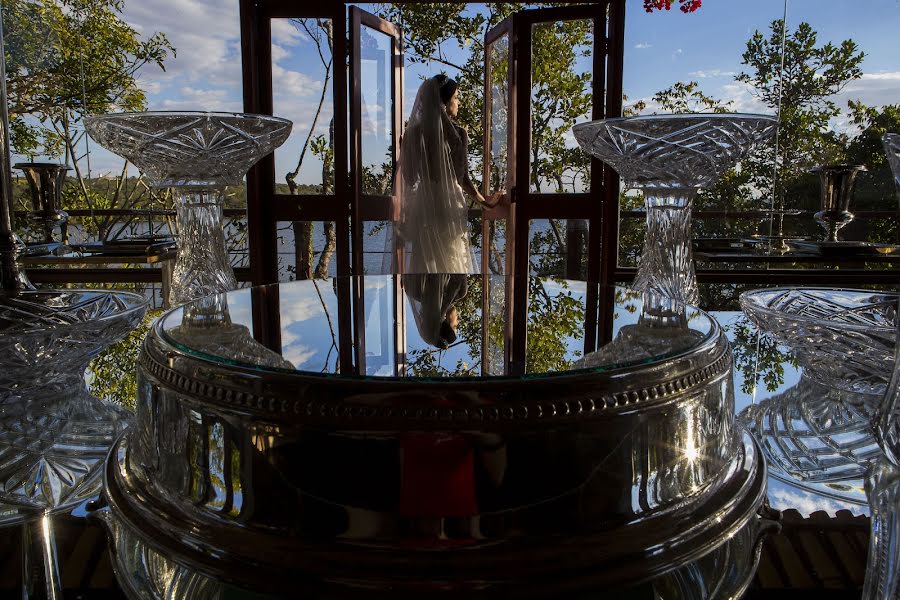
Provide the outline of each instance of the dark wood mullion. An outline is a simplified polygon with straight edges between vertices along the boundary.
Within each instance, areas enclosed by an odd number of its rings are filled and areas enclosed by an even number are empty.
[[[619,182],[617,174],[605,166],[598,158],[591,156],[591,190],[598,213],[598,220],[593,221],[589,234],[588,279],[603,284],[601,288],[589,287],[599,292],[597,312],[595,314],[593,302],[589,302],[590,315],[598,315],[597,323],[586,327],[585,353],[612,341],[613,331],[613,312],[603,308],[615,306],[614,276],[618,254],[618,194]],[[604,4],[602,16],[594,19],[594,74],[593,89],[594,99],[592,116],[594,120],[621,115],[622,50],[616,46],[625,43],[612,34],[623,29],[619,19],[624,19],[624,0],[613,0]],[[618,94],[618,102],[611,102],[608,94]],[[590,340],[588,336],[596,331],[596,339]]]
[[[343,3],[330,5],[333,34],[333,70],[334,141],[335,203],[337,274],[343,276],[351,274],[351,232],[349,224],[352,199],[352,191],[349,179],[348,119],[347,78],[347,63],[345,59],[348,55],[347,40],[345,33],[347,29],[347,11]]]
[[[509,374],[524,374],[526,365],[528,288],[529,265],[529,231],[534,203],[529,201],[530,189],[530,154],[527,150],[531,147],[532,23],[527,11],[515,15],[513,23],[515,47],[516,115],[516,134],[515,185],[510,213],[507,241],[511,230],[513,246],[507,251],[512,263],[509,271],[511,288],[507,301],[511,311],[509,320],[510,330],[508,337],[509,357],[507,368]]]
[[[252,0],[240,0],[240,15],[244,111],[249,113],[272,114],[271,59],[271,26],[268,18]],[[269,199],[274,191],[274,162],[270,157],[252,166],[247,175],[247,217],[251,280],[256,285],[277,280],[277,269],[275,235],[275,227],[270,214]]]

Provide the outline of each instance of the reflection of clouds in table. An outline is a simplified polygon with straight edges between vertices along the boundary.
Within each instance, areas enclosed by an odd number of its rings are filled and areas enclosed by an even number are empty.
[[[849,510],[855,515],[863,514],[868,515],[869,511],[868,507],[840,501],[805,491],[770,477],[768,481],[768,494],[772,507],[779,510],[795,509],[804,516],[808,516],[817,511],[824,511],[833,517],[838,510]]]
[[[322,303],[323,299],[329,315],[334,320],[336,316],[336,303],[330,280],[320,282],[310,283],[310,285],[300,285],[282,286],[281,291],[280,306],[282,325],[288,327],[293,323],[305,321],[315,318],[325,320],[325,310]],[[321,301],[313,285],[317,285],[322,297]]]
[[[318,350],[309,347],[303,344],[284,344],[283,349],[282,356],[293,364],[297,369],[301,369],[309,359],[318,354]]]

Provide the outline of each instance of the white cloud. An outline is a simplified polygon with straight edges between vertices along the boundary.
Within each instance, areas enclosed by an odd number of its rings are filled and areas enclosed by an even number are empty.
[[[733,71],[725,71],[718,69],[711,69],[709,70],[699,70],[688,73],[690,77],[699,79],[717,77],[734,77],[737,73]]]
[[[716,96],[724,101],[732,101],[731,110],[735,112],[748,113],[760,113],[767,114],[773,111],[753,94],[753,88],[748,84],[737,82],[732,82],[722,86]]]
[[[845,110],[848,100],[860,100],[867,105],[878,106],[900,103],[900,71],[894,72],[864,73],[860,79],[850,82],[840,93],[835,96],[835,100]]]
[[[286,69],[277,64],[273,64],[272,71],[274,92],[278,95],[293,98],[321,94],[322,82],[312,78],[305,74],[299,72]]]
[[[681,56],[683,53],[683,49],[681,48],[677,48],[672,54],[672,60],[674,60]]]
[[[639,49],[647,49],[652,47],[652,44],[645,42],[642,42],[635,44],[634,48]]]
[[[299,28],[293,24],[287,19],[280,18],[271,20],[271,29],[273,42],[281,45],[292,46],[296,45],[302,41],[308,40],[309,36]]]
[[[238,3],[228,0],[143,0],[139,2],[125,2],[123,14],[125,20],[147,37],[155,32],[163,32],[177,51],[165,61],[165,73],[154,66],[146,66],[141,73],[142,83],[176,81],[182,86],[185,82],[202,81],[206,87],[210,84],[234,86],[240,96],[241,74],[239,15]]]
[[[230,90],[220,89],[200,89],[186,86],[178,89],[178,95],[173,97],[162,100],[159,104],[164,110],[195,110],[228,111],[239,112],[242,108],[242,103],[240,99],[235,97]]]

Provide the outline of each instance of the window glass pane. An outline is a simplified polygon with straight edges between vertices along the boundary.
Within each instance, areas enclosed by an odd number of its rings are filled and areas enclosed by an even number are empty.
[[[391,37],[367,27],[363,26],[360,33],[361,135],[363,182],[362,190],[364,194],[382,195],[391,195],[393,183],[393,168],[392,147],[393,139],[392,92],[393,88],[392,47]]]
[[[532,109],[529,188],[533,192],[582,192],[588,189],[590,158],[578,146],[571,132],[572,126],[576,123],[589,120],[592,106],[592,66],[593,24],[589,19],[534,24],[533,29],[531,111]]]
[[[333,194],[334,165],[333,160],[333,97],[332,22],[327,19],[303,18],[272,19],[272,78],[274,114],[293,120],[293,129],[287,141],[275,151],[275,172],[276,192],[287,194]]]
[[[322,278],[336,275],[336,228],[334,222],[312,221],[297,221],[293,222],[277,222],[278,281],[292,281],[297,279]]]
[[[488,145],[490,153],[489,161],[490,166],[489,189],[490,193],[509,191],[508,178],[509,173],[508,138],[510,128],[508,103],[509,97],[510,72],[509,67],[509,44],[508,35],[504,34],[490,46],[489,52],[490,66],[490,124]]]

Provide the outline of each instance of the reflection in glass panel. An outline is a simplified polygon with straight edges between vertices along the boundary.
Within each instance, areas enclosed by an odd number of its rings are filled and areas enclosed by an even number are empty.
[[[298,279],[323,278],[336,275],[336,231],[334,222],[313,221],[277,222],[278,274],[279,281],[289,281]]]
[[[272,36],[272,86],[274,114],[293,120],[294,125],[290,137],[275,153],[276,193],[291,194],[333,194],[334,167],[333,162],[334,141],[333,136],[333,103],[332,82],[333,72],[332,41],[333,37],[332,22],[328,19],[293,18],[271,20]]]
[[[487,272],[491,274],[504,274],[506,270],[506,240],[505,236],[506,232],[506,219],[497,219],[499,220],[488,221],[488,238],[485,251],[488,252],[488,268]],[[479,254],[479,260],[478,265],[481,266],[481,257]]]
[[[394,236],[393,223],[388,221],[363,221],[363,234],[363,274],[390,274],[396,271],[393,260],[394,246]]]
[[[489,192],[508,191],[508,159],[509,109],[508,105],[510,76],[509,65],[509,36],[505,34],[490,46],[490,110],[491,127],[489,131],[490,169]]]
[[[529,189],[534,192],[574,193],[588,191],[590,159],[587,154],[581,151],[571,133],[572,126],[576,123],[590,120],[592,104],[592,63],[593,25],[589,19],[534,24],[533,29],[531,111],[531,135]]]
[[[390,195],[393,184],[393,170],[392,147],[393,132],[392,113],[392,74],[392,40],[389,36],[366,27],[361,27],[360,37],[361,135],[363,182],[362,189],[364,194],[383,195]]]
[[[303,285],[281,286],[279,292],[281,331],[281,355],[296,370],[325,373],[340,373],[339,353],[340,325],[338,313],[338,300],[333,280],[320,280],[312,279]],[[240,315],[250,314],[249,296],[242,296],[243,304]],[[232,306],[232,318],[239,322],[234,316],[238,311]]]
[[[540,276],[556,276],[584,280],[587,274],[589,222],[584,219],[549,219],[530,221],[530,273]]]

